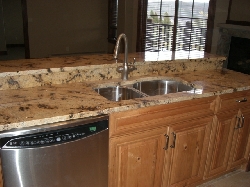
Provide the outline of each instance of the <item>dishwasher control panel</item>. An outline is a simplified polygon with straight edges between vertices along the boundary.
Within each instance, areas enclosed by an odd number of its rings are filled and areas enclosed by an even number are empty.
[[[108,121],[100,121],[89,124],[83,125],[82,125],[74,127],[52,131],[39,133],[31,135],[28,135],[17,137],[12,138],[2,147],[6,149],[11,148],[29,148],[43,146],[48,146],[54,144],[68,142],[73,141],[87,137],[95,134],[107,129],[108,127]]]

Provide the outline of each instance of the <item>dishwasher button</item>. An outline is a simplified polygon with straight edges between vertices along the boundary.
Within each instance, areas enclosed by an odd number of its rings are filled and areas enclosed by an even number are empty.
[[[58,142],[62,141],[61,140],[61,137],[57,137],[56,140]]]
[[[82,137],[86,134],[83,132],[81,133],[76,134],[81,137]]]
[[[50,138],[46,138],[44,139],[47,144],[50,142],[49,139]]]
[[[40,140],[40,143],[43,144],[46,142],[44,140]]]
[[[62,140],[67,140],[67,135],[62,135]]]
[[[50,137],[49,140],[50,144],[51,143],[55,142],[54,138]]]
[[[68,139],[72,139],[72,135],[70,133],[68,136]]]

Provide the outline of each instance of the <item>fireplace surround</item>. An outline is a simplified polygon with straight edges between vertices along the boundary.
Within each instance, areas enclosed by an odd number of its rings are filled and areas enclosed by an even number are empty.
[[[227,24],[218,24],[220,35],[217,45],[217,52],[215,52],[219,55],[226,56],[227,58],[226,63],[225,61],[224,67],[230,69],[244,73],[249,74],[250,74],[250,27],[248,26],[243,26]]]

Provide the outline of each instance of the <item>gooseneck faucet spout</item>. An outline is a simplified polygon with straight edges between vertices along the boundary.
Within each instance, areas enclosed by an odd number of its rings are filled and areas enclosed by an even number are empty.
[[[129,66],[127,61],[128,55],[128,43],[126,35],[122,33],[123,34],[120,34],[117,40],[114,50],[114,57],[116,60],[117,62],[118,57],[118,53],[121,39],[125,40],[124,41],[124,59],[123,66],[119,66],[117,69],[118,72],[122,74],[121,75],[122,80],[128,80],[128,75],[129,71],[131,71],[135,69],[135,67],[130,65]]]
[[[124,62],[127,62],[127,57],[128,51],[127,47],[128,49],[128,44],[126,35],[122,33],[123,34],[120,34],[117,40],[114,50],[114,58],[117,59],[118,59],[118,53],[121,40],[122,38],[124,41],[124,46],[125,46],[124,48],[125,52],[124,50],[125,55],[124,58]]]

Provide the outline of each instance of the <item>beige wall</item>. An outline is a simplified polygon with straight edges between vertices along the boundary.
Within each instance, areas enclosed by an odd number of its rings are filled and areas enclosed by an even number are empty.
[[[230,13],[230,20],[237,21],[246,21],[250,22],[250,0],[232,0],[232,7]]]
[[[98,0],[63,0],[65,1],[57,0],[27,0],[29,31],[29,35],[31,58],[35,58],[46,57],[59,54],[92,53],[106,53],[108,49],[107,37],[108,13],[108,0]],[[128,37],[129,46],[128,47],[130,53],[136,51],[137,19],[137,5],[138,1],[130,0],[119,0],[119,9],[118,34],[125,33]],[[22,21],[20,21],[20,5],[21,0],[0,0],[4,2],[4,7],[7,12],[11,12],[11,7],[15,7],[15,11],[19,10],[19,16],[12,16],[12,28],[17,27],[8,33],[8,43],[23,43],[22,28]],[[218,23],[226,23],[228,11],[229,0],[217,0],[214,30],[212,44],[212,53],[216,53],[217,43],[219,36],[219,29],[217,26]],[[244,3],[236,4],[237,0],[233,0],[231,20],[242,13],[244,13],[245,19],[242,21],[249,21],[250,17],[248,11],[246,14],[245,10],[249,8],[250,1],[248,0]],[[1,21],[0,24],[0,49],[6,47],[3,45],[3,29],[1,29]],[[7,1],[9,5],[6,5]]]
[[[2,0],[0,0],[0,52],[7,51],[6,47],[5,34],[4,29],[3,14],[2,4]]]
[[[23,24],[22,15],[21,0],[2,0],[3,4],[3,8],[5,27],[6,39],[6,43],[9,44],[24,44],[23,33]]]
[[[108,0],[63,0],[65,1],[57,0],[27,0],[28,18],[29,30],[30,54],[31,58],[46,57],[59,54],[90,53],[106,53],[108,46],[107,38],[108,20]]]

